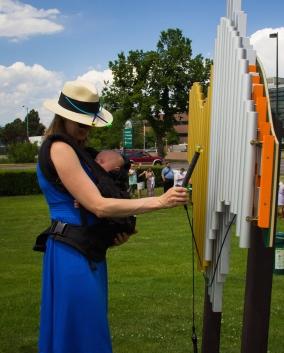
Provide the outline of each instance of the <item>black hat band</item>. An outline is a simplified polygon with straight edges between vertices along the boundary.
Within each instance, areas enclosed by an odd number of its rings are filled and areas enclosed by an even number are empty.
[[[77,113],[89,115],[94,116],[99,112],[100,108],[100,103],[98,102],[82,102],[68,97],[61,92],[61,94],[58,101],[58,104],[62,107],[70,111]]]

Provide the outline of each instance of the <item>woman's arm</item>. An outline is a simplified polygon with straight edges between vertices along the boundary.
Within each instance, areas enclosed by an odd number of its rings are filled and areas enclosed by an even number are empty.
[[[161,173],[162,180],[165,181],[164,170],[164,168]]]
[[[173,188],[164,194],[158,197],[152,197],[137,199],[122,199],[106,198],[102,196],[96,186],[83,169],[77,156],[72,147],[60,141],[52,143],[50,155],[60,179],[66,188],[75,199],[87,209],[99,217],[122,217],[134,214],[138,214],[152,211],[157,209],[174,207],[180,205],[186,204],[188,200],[187,190],[183,188]]]

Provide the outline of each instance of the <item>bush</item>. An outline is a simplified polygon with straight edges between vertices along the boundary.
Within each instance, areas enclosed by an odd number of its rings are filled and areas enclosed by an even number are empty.
[[[25,143],[17,143],[9,146],[8,149],[8,157],[9,161],[16,163],[31,163],[35,162],[36,158],[36,156],[38,153],[38,147],[36,144],[32,144],[28,142],[23,142]]]
[[[9,163],[9,159],[6,157],[0,156],[0,164],[8,164]]]
[[[23,171],[15,170],[4,170],[0,172],[0,196],[9,196],[22,195],[37,194],[41,193],[37,180],[36,171],[34,170],[27,170]],[[155,175],[155,187],[160,187],[163,185],[161,175],[161,171],[164,166],[153,166],[152,169]],[[137,176],[149,167],[144,166],[137,169]]]
[[[27,170],[25,171],[4,171],[0,173],[0,196],[7,196],[24,195],[37,194],[41,193],[37,180],[37,178],[35,170]]]

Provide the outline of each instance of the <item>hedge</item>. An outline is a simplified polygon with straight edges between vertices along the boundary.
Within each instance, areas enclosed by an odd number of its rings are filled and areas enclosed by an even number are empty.
[[[41,193],[37,180],[36,171],[34,170],[11,170],[7,171],[1,171],[0,176],[0,196],[7,196],[24,195],[37,194]]]
[[[9,145],[8,148],[7,155],[9,160],[14,163],[33,163],[36,161],[36,157],[38,153],[38,147],[36,143],[24,142],[20,142],[22,143],[17,143]]]
[[[1,170],[0,175],[0,196],[30,195],[31,194],[40,194],[41,192],[37,181],[36,170]],[[161,172],[162,166],[156,166],[151,168],[155,175],[155,186],[158,187],[162,186]],[[137,169],[137,175],[143,172],[148,167],[142,167]],[[141,181],[146,179],[142,178]]]

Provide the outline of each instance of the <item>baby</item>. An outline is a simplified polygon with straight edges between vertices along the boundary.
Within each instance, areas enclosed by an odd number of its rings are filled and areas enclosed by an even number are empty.
[[[104,170],[114,176],[116,171],[117,173],[124,164],[124,160],[120,153],[116,152],[112,150],[103,150],[97,154],[95,160]],[[74,207],[77,208],[80,206],[77,200],[74,200]]]
[[[100,152],[96,156],[95,160],[105,171],[109,172],[118,171],[124,164],[124,160],[120,153],[116,152],[112,150],[104,150]]]

